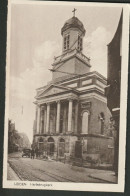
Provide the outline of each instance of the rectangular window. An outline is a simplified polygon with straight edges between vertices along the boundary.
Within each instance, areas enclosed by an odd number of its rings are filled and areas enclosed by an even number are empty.
[[[69,49],[70,37],[70,35],[68,33],[66,36],[65,34],[64,41],[64,50]]]
[[[81,51],[82,51],[82,38],[79,34],[78,36],[78,50]]]

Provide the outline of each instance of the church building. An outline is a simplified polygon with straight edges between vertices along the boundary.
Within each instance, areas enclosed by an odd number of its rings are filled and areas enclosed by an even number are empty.
[[[62,45],[62,52],[60,56],[54,57],[54,61],[52,65],[52,80],[45,86],[38,88],[34,103],[36,106],[36,116],[34,121],[33,136],[33,144],[34,148],[38,148],[41,153],[54,159],[58,160],[66,157],[66,159],[76,158],[80,158],[86,161],[88,157],[92,159],[99,159],[103,162],[110,162],[113,152],[113,138],[105,135],[105,130],[108,126],[111,115],[107,107],[107,100],[105,96],[104,90],[107,84],[106,78],[97,72],[95,71],[90,71],[91,66],[90,59],[83,54],[84,39],[86,31],[82,22],[76,17],[75,18],[75,12],[73,17],[66,21],[61,29],[61,34],[63,38]]]

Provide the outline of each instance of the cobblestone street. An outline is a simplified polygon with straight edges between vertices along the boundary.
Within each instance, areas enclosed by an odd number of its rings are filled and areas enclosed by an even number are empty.
[[[106,183],[106,181],[98,179],[93,179],[95,178],[90,177],[90,175],[95,174],[106,174],[106,173],[110,174],[111,172],[112,171],[108,171],[95,169],[84,168],[70,165],[59,162],[48,160],[47,161],[35,159],[26,158],[22,158],[21,153],[15,153],[17,154],[13,154],[9,155],[8,162],[9,163],[8,168],[8,180],[15,180],[19,178],[19,180],[35,181],[39,181],[58,182],[78,182],[97,183]]]

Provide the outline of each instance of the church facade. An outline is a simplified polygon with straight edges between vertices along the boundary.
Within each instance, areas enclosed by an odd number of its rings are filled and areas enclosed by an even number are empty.
[[[58,159],[66,157],[66,159],[79,158],[85,160],[89,157],[103,161],[109,162],[112,160],[113,152],[113,138],[109,137],[104,134],[111,115],[107,107],[107,100],[104,93],[104,90],[107,84],[106,78],[94,70],[92,73],[90,70],[91,66],[89,58],[83,54],[83,41],[86,31],[81,21],[76,17],[74,16],[66,21],[61,30],[61,34],[63,38],[62,48],[62,52],[61,56],[55,57],[52,66],[52,81],[45,86],[41,87],[36,90],[37,92],[35,99],[36,111],[36,116],[34,121],[33,138],[33,147],[38,148],[41,153],[54,159]]]

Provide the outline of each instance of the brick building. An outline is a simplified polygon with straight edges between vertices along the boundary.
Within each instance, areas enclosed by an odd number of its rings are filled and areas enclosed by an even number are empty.
[[[115,130],[114,139],[114,151],[115,149],[114,155],[115,153],[114,160],[114,165],[113,163],[115,174],[118,175],[118,165],[119,147],[119,133],[120,111],[120,91],[121,75],[122,57],[122,30],[123,14],[123,10],[122,10],[120,18],[117,29],[113,38],[109,44],[108,45],[108,60],[107,79],[107,86],[105,90],[106,91],[107,101],[107,105],[112,114],[112,118],[111,119],[113,122],[113,126]]]
[[[69,158],[75,157],[87,160],[88,156],[101,159],[102,161],[111,162],[112,160],[112,154],[113,138],[105,135],[105,128],[109,123],[110,115],[111,115],[107,107],[107,101],[104,93],[104,89],[107,84],[106,78],[97,72],[96,71],[90,72],[91,65],[88,57],[83,54],[83,41],[86,31],[81,21],[76,17],[74,16],[66,21],[61,30],[61,34],[63,38],[62,48],[62,52],[61,56],[55,57],[52,67],[52,81],[45,86],[41,87],[36,90],[37,92],[35,99],[36,111],[36,117],[34,121],[33,136],[33,144],[34,148],[39,148],[40,152],[55,159],[64,157]]]

